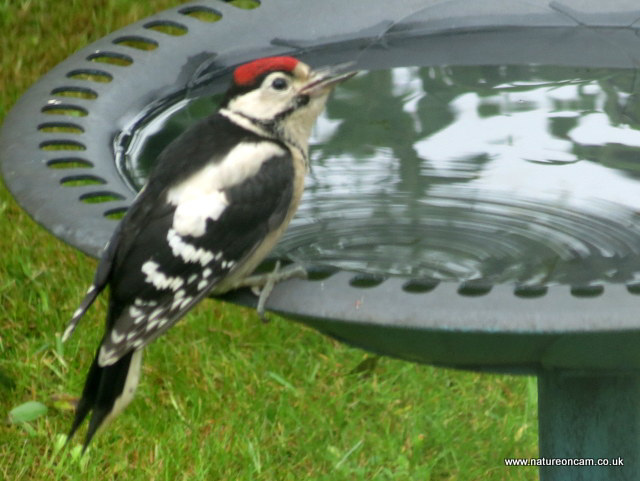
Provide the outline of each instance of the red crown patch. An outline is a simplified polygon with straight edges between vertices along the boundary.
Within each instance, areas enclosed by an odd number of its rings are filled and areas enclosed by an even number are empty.
[[[255,60],[240,66],[235,69],[233,76],[234,83],[241,86],[253,84],[257,78],[265,73],[273,71],[284,71],[291,72],[300,61],[292,57],[281,56],[279,57],[269,57]]]

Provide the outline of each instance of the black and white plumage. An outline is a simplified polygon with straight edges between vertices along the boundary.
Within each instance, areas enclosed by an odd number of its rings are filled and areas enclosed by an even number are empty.
[[[105,333],[90,369],[69,435],[70,439],[88,414],[92,413],[85,441],[85,448],[99,428],[119,413],[132,399],[138,382],[143,348],[166,331],[208,294],[225,292],[238,286],[270,251],[292,218],[302,193],[307,164],[307,146],[311,128],[333,86],[354,74],[336,75],[327,70],[315,72],[292,57],[273,57],[252,62],[236,69],[233,82],[219,110],[187,131],[168,146],[157,159],[148,181],[116,229],[102,256],[93,283],[64,333],[63,340],[68,339],[80,319],[105,287],[109,286],[110,294]]]

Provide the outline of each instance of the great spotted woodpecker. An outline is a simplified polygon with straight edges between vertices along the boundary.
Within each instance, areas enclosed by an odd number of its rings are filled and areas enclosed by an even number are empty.
[[[232,82],[218,111],[183,133],[160,154],[147,182],[116,229],[102,256],[93,282],[63,335],[63,340],[68,339],[79,321],[102,290],[108,285],[110,289],[106,329],[88,374],[69,435],[70,440],[90,411],[91,416],[84,444],[85,449],[98,429],[112,419],[130,403],[138,384],[143,348],[166,331],[207,295],[223,293],[239,286],[272,249],[294,215],[303,191],[304,178],[309,166],[308,141],[312,127],[333,87],[352,76],[355,72],[339,74],[329,68],[315,71],[293,57],[270,57],[254,61],[235,68]]]

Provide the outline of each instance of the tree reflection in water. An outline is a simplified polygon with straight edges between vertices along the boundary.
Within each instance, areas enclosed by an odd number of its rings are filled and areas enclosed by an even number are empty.
[[[416,278],[462,281],[478,279],[493,283],[590,285],[611,282],[626,283],[640,280],[640,221],[637,214],[640,203],[640,139],[637,70],[514,65],[508,66],[404,67],[391,70],[364,72],[336,90],[312,137],[312,170],[301,209],[277,252],[307,264],[321,264],[379,274],[397,274]],[[211,112],[212,98],[203,98],[190,102],[138,133],[138,157],[131,159],[132,174],[141,183],[150,162],[164,145],[193,121]]]

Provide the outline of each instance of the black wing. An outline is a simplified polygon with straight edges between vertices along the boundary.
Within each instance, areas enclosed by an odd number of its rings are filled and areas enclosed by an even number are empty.
[[[89,372],[68,438],[70,440],[89,412],[93,412],[84,444],[85,450],[98,428],[124,408],[132,398],[140,371],[141,348],[168,329],[210,291],[221,279],[244,261],[269,232],[281,224],[289,209],[293,192],[294,171],[291,155],[285,147],[238,128],[217,114],[195,127],[171,144],[161,155],[149,181],[117,228],[101,259],[93,284],[65,333],[66,338],[99,293],[108,283],[111,288],[106,330]],[[258,171],[244,180],[229,184],[222,192],[229,205],[214,219],[208,219],[203,234],[196,237],[179,233],[172,228],[176,206],[167,201],[170,190],[207,165],[220,160],[211,158],[211,152],[218,152],[223,158],[239,141],[243,143],[270,143],[268,151],[282,153],[263,158]]]
[[[134,266],[126,266],[130,255],[136,258],[135,251],[144,244],[152,253],[162,229],[167,229],[174,211],[173,207],[165,201],[167,189],[188,178],[207,164],[221,159],[240,142],[261,142],[265,139],[232,123],[224,116],[215,114],[195,125],[172,142],[160,155],[151,173],[147,184],[137,197],[115,230],[101,257],[93,282],[79,307],[74,313],[63,336],[63,340],[67,340],[81,319],[104,288],[115,279],[124,284],[128,283],[126,278],[133,273]],[[225,247],[232,235],[237,235],[237,222],[257,222],[251,216],[263,217],[272,215],[269,209],[278,210],[274,205],[259,202],[259,208],[249,206],[253,198],[263,195],[270,190],[259,191],[258,184],[252,193],[248,191],[244,194],[234,194],[239,202],[231,212],[238,216],[237,220],[228,215],[226,221],[235,231],[224,232],[215,228],[215,236],[221,236],[219,242]],[[275,174],[274,182],[284,195],[283,200],[288,201],[287,195],[290,158],[266,167],[256,180],[261,182]],[[108,322],[108,330],[115,318],[112,314]],[[212,152],[217,152],[218,159],[212,158]],[[275,170],[284,169],[279,177]],[[241,250],[239,241],[236,251]]]
[[[290,151],[278,145],[279,155],[270,157],[263,162],[257,173],[240,183],[223,189],[228,205],[217,220],[208,219],[202,236],[180,235],[173,229],[175,207],[166,201],[167,189],[152,203],[140,198],[147,208],[138,207],[121,229],[119,245],[114,253],[109,277],[111,290],[107,331],[101,347],[99,362],[102,366],[111,364],[131,350],[144,346],[163,333],[215,287],[219,280],[241,265],[262,241],[268,233],[281,224],[288,211],[293,193],[294,169]],[[244,142],[271,142],[264,139],[248,139]]]

